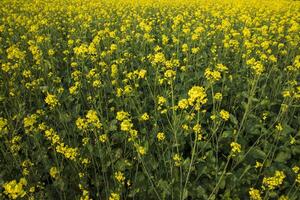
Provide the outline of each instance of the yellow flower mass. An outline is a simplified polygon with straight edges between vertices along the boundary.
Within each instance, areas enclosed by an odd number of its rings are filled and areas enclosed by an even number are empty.
[[[232,149],[230,150],[235,154],[236,153],[240,153],[241,151],[241,145],[235,142],[232,142],[230,145]]]
[[[27,180],[25,178],[21,178],[18,183],[16,180],[9,181],[11,182],[4,183],[3,187],[4,189],[4,194],[9,195],[7,196],[11,199],[16,199],[20,197],[24,197],[26,194],[26,190],[25,192],[24,188],[27,184]]]
[[[53,108],[59,104],[59,102],[56,96],[51,94],[47,94],[46,99],[45,97],[45,102],[52,108]]]
[[[83,200],[106,199],[112,200],[131,199],[221,199],[248,199],[253,200],[282,199],[297,199],[300,195],[300,131],[300,48],[300,1],[292,0],[0,0],[0,200],[21,199],[78,199]]]
[[[157,132],[157,140],[159,141],[163,141],[165,138],[165,134],[163,132],[159,132],[158,134]]]
[[[262,200],[262,198],[260,194],[260,191],[258,189],[250,188],[249,193],[250,199],[253,200]]]
[[[264,177],[263,180],[263,184],[265,185],[271,190],[276,189],[274,188],[281,186],[279,185],[283,184],[283,182],[286,176],[284,172],[282,171],[277,171],[279,170],[275,171],[275,175],[270,177]]]
[[[230,115],[228,111],[222,109],[220,112],[220,115],[223,120],[226,121],[228,120]]]
[[[51,167],[50,169],[50,173],[51,177],[55,179],[56,178],[58,177],[59,173],[57,168],[55,167]]]

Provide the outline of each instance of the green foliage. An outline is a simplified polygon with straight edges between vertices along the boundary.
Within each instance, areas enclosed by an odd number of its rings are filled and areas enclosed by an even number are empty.
[[[298,199],[300,195],[300,108],[300,52],[299,48],[300,34],[299,27],[300,3],[288,1],[202,1],[106,0],[34,0],[1,0],[0,6],[0,199],[107,199],[111,200],[128,199],[209,199],[249,199],[253,200],[270,199]]]

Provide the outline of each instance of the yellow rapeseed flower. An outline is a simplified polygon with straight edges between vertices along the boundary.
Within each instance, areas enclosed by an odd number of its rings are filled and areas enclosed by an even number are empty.
[[[235,142],[231,142],[230,147],[231,145],[231,150],[233,154],[238,153],[242,152],[241,151],[241,145]]]
[[[99,141],[102,143],[106,142],[107,140],[108,142],[108,138],[107,134],[103,134],[99,136]]]
[[[180,166],[181,165],[181,161],[182,159],[179,154],[175,154],[173,157],[173,161],[175,162],[175,166]]]
[[[222,109],[220,112],[220,114],[221,118],[225,121],[229,121],[228,120],[230,116],[229,112]]]
[[[214,95],[214,99],[218,101],[221,101],[223,97],[221,93],[217,93]]]
[[[53,95],[48,93],[45,99],[45,102],[52,108],[57,107],[55,106],[59,105],[59,102],[56,96],[57,95]]]
[[[109,199],[110,200],[120,200],[120,195],[117,193],[111,193]]]
[[[199,110],[201,105],[205,104],[207,101],[206,95],[207,96],[203,87],[199,86],[193,86],[188,92],[188,96],[189,96],[188,100],[190,105],[195,105],[197,111],[198,110]]]
[[[141,115],[140,120],[145,121],[149,120],[149,116],[148,113],[143,113],[145,114]]]
[[[26,195],[26,191],[24,190],[24,186],[28,185],[27,184],[27,182],[25,178],[21,178],[18,183],[16,180],[9,181],[11,182],[5,183],[3,184],[4,192],[8,197],[12,199],[16,199],[20,197],[24,197]]]
[[[51,167],[50,170],[50,174],[52,178],[56,179],[58,177],[59,173],[58,169],[55,167]]]
[[[275,188],[280,186],[281,184],[282,186],[283,181],[285,178],[286,177],[283,171],[277,171],[279,170],[275,171],[275,175],[272,177],[264,177],[263,180],[263,184],[266,186],[271,190],[275,189]]]
[[[188,108],[189,104],[188,100],[186,99],[182,99],[178,102],[178,106],[180,109],[184,109]]]
[[[121,124],[121,130],[126,132],[131,130],[133,126],[132,122],[131,121],[131,120],[126,119],[122,121]]]
[[[119,121],[123,121],[124,119],[128,119],[130,115],[129,114],[129,113],[124,111],[121,111],[117,112],[116,120],[117,119]]]
[[[165,138],[165,134],[162,132],[158,132],[157,135],[157,140],[159,141],[163,141]]]
[[[262,200],[262,198],[260,194],[260,191],[258,189],[250,188],[249,192],[250,198],[252,200]]]

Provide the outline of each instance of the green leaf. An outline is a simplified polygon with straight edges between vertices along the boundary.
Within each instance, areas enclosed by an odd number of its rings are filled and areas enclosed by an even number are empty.
[[[162,179],[160,179],[157,184],[157,187],[163,191],[163,193],[165,193],[167,195],[171,194],[170,193],[170,184],[166,181]]]
[[[202,197],[202,199],[207,199],[208,198],[208,194],[207,196],[205,189],[201,186],[198,186],[196,189],[197,193],[197,197],[200,197],[198,198]]]
[[[238,125],[238,121],[234,115],[230,114],[230,120],[234,125]]]
[[[186,199],[188,196],[188,190],[186,188],[183,190],[182,199]]]
[[[258,148],[259,147],[257,147],[253,148],[250,152],[250,155],[255,159],[260,159],[264,160],[266,157],[266,153]]]
[[[288,152],[279,152],[276,157],[275,160],[277,162],[283,163],[287,161],[287,160],[291,158],[291,154]]]
[[[232,137],[233,133],[232,131],[224,131],[222,134],[222,135],[223,138],[227,138]]]
[[[292,146],[291,149],[293,155],[295,155],[300,154],[300,145],[295,145],[297,146]]]

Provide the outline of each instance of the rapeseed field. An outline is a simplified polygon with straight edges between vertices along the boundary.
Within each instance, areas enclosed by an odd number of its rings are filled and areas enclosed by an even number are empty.
[[[57,0],[0,0],[0,199],[6,200],[15,199],[109,200],[136,199],[183,200],[187,199],[212,200],[300,200],[300,1],[250,0]]]

